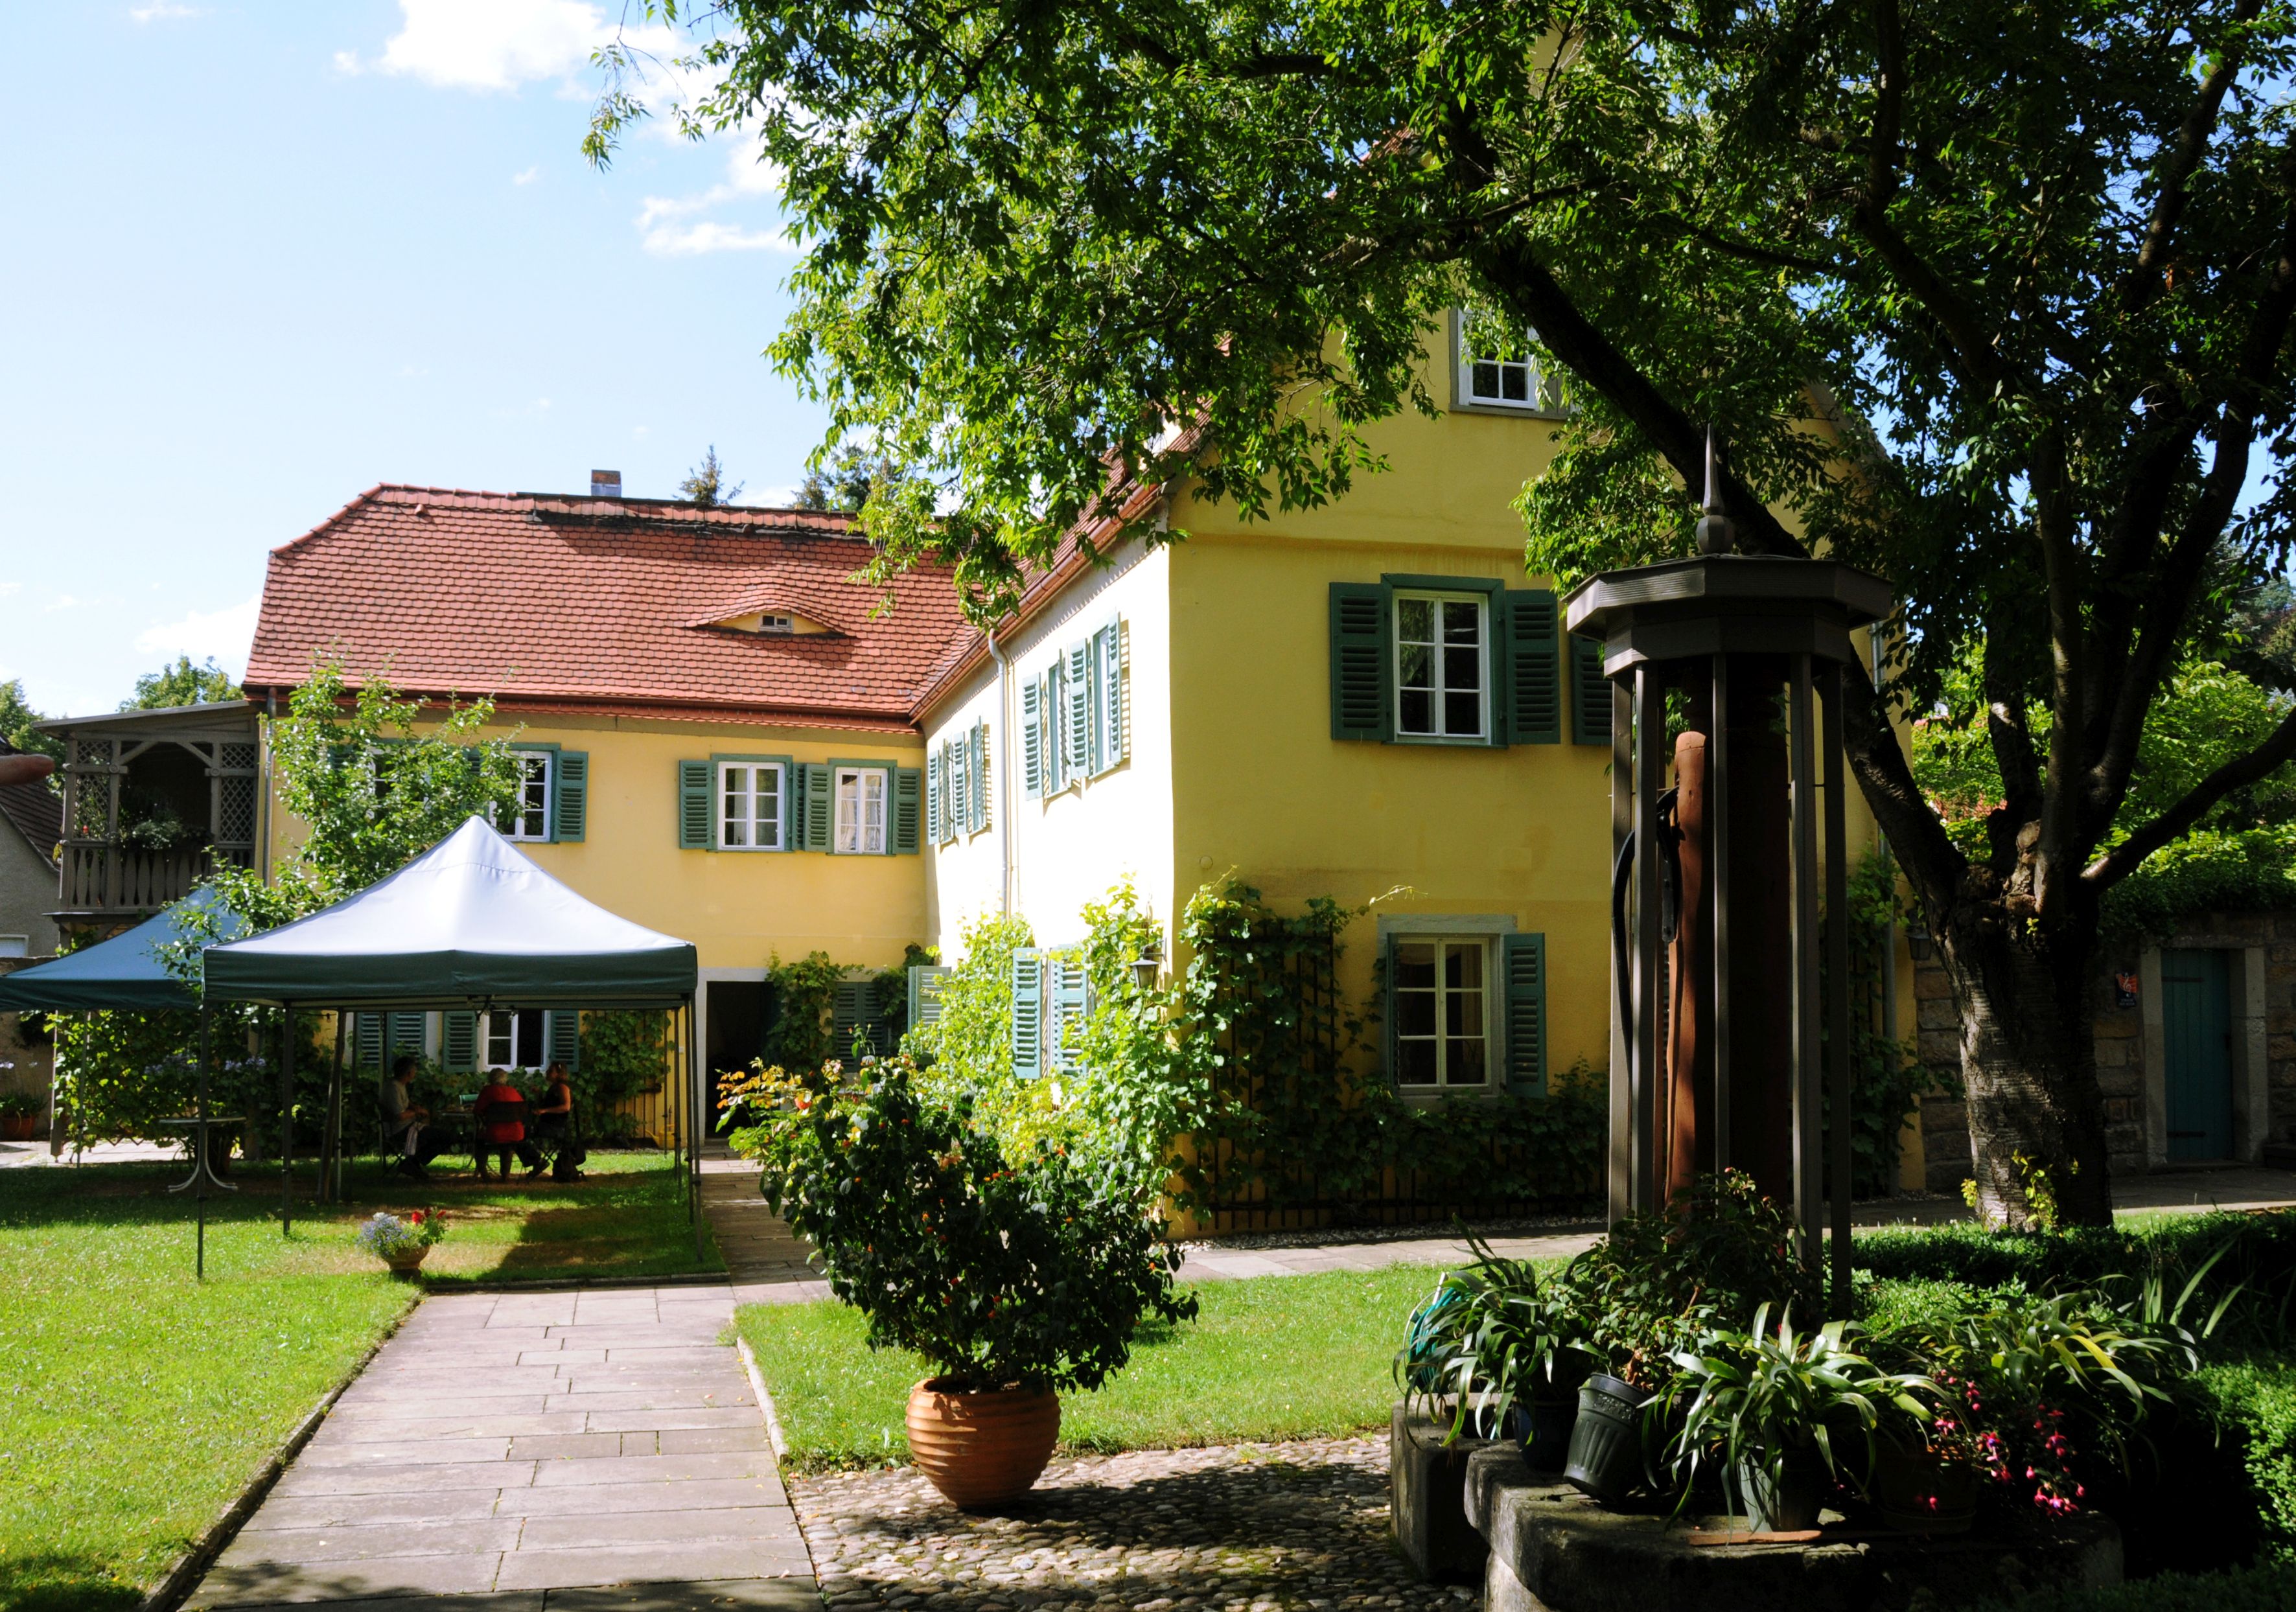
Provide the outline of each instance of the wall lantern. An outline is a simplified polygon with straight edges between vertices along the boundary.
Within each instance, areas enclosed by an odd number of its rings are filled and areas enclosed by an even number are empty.
[[[1923,924],[1917,921],[1908,925],[1906,930],[1906,945],[1911,959],[1916,962],[1925,962],[1932,956],[1933,947],[1931,936]]]
[[[1160,972],[1163,958],[1160,938],[1152,934],[1144,943],[1138,956],[1130,964],[1136,986],[1144,994],[1155,987]]]

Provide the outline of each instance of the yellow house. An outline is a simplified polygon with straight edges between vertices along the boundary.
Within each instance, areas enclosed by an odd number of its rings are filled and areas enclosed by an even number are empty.
[[[1134,489],[1124,518],[1187,531],[1185,543],[1123,542],[1092,561],[1073,543],[991,633],[964,623],[946,575],[921,570],[880,592],[850,580],[869,555],[846,516],[627,499],[378,487],[273,557],[246,688],[273,711],[324,654],[432,699],[487,693],[527,757],[529,795],[515,832],[543,866],[611,911],[697,944],[702,969],[701,1034],[711,1068],[744,1065],[763,1035],[767,964],[819,951],[857,971],[897,967],[915,943],[955,958],[966,924],[997,912],[1021,915],[1047,948],[1083,938],[1082,907],[1128,879],[1158,918],[1177,965],[1174,922],[1197,888],[1233,872],[1284,911],[1321,896],[1377,908],[1346,936],[1341,988],[1357,1003],[1387,986],[1376,1070],[1414,1102],[1468,1101],[1608,1061],[1609,700],[1591,650],[1562,634],[1552,579],[1525,575],[1515,496],[1552,460],[1557,398],[1520,343],[1471,357],[1456,315],[1427,380],[1438,415],[1398,414],[1368,433],[1389,465],[1334,505],[1246,523],[1182,487]],[[478,1026],[480,1061],[514,1059],[553,1038],[551,1026]],[[268,809],[261,840],[275,857],[292,831]],[[390,1030],[444,1046],[447,1025]],[[1871,841],[1870,820],[1852,803],[1853,842]]]

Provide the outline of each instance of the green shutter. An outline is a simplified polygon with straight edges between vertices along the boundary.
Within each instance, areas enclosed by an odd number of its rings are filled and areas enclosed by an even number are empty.
[[[580,1014],[579,1010],[554,1009],[546,1013],[545,1036],[546,1061],[563,1062],[570,1072],[579,1067],[579,1034]]]
[[[1022,739],[1022,764],[1024,797],[1040,799],[1046,793],[1046,752],[1044,730],[1045,692],[1043,680],[1031,678],[1021,685]]]
[[[354,1067],[361,1069],[380,1070],[383,1068],[384,1015],[363,1011],[353,1016]]]
[[[1502,691],[1506,709],[1505,733],[1510,743],[1560,743],[1562,733],[1562,678],[1554,595],[1547,590],[1509,590],[1505,594],[1496,686]]]
[[[909,1028],[915,1029],[939,1023],[942,1013],[942,993],[947,978],[953,970],[947,967],[937,965],[912,965],[906,971],[908,994],[907,1022]]]
[[[832,844],[834,795],[832,767],[824,763],[803,764],[796,770],[802,774],[803,850],[829,852]]]
[[[1509,1087],[1526,1095],[1544,1095],[1546,1088],[1546,980],[1543,934],[1513,934],[1502,937],[1502,968],[1505,1008],[1505,1067]]]
[[[561,843],[581,843],[585,839],[586,827],[587,752],[561,750],[557,753],[553,775],[552,840]]]
[[[984,831],[990,824],[990,808],[988,781],[988,727],[985,722],[974,724],[966,736],[968,790],[968,828],[973,832]]]
[[[857,1037],[861,1055],[885,1056],[890,1051],[889,1028],[876,1006],[876,986],[873,978],[842,980],[836,985],[832,1001],[831,1056],[840,1060],[855,1060]]]
[[[1092,642],[1095,725],[1094,749],[1094,769],[1096,773],[1116,767],[1127,756],[1122,674],[1122,635],[1120,621],[1113,618],[1095,633]]]
[[[1572,670],[1573,743],[1584,745],[1609,745],[1611,741],[1611,688],[1603,671],[1603,644],[1596,639],[1573,635],[1570,641]]]
[[[1081,1038],[1088,1007],[1087,972],[1085,960],[1079,953],[1052,957],[1047,967],[1051,986],[1046,1037],[1053,1069],[1062,1073],[1071,1073],[1081,1066]]]
[[[419,1058],[425,1054],[426,1013],[418,1012],[393,1012],[387,1015],[388,1044],[386,1050],[388,1057],[393,1062],[402,1053],[412,1053]]]
[[[1011,1039],[1013,1072],[1017,1078],[1034,1078],[1043,1074],[1044,972],[1041,953],[1032,949],[1018,949],[1013,954]]]
[[[928,757],[926,773],[926,819],[931,841],[936,844],[946,843],[946,796],[944,782],[948,747],[945,744]]]
[[[442,1015],[442,1063],[446,1072],[458,1074],[472,1073],[476,1070],[478,1015],[472,1011],[450,1011]]]
[[[1064,650],[1063,701],[1063,783],[1086,777],[1094,771],[1094,708],[1090,642],[1085,641],[1070,644]]]
[[[920,847],[921,771],[914,768],[897,767],[892,770],[892,818],[889,848],[892,854],[907,855],[918,854]]]
[[[1332,739],[1382,742],[1390,738],[1390,590],[1381,585],[1334,583],[1330,585],[1331,728]]]
[[[678,844],[681,848],[714,849],[711,765],[708,761],[683,760],[677,763],[678,795]]]

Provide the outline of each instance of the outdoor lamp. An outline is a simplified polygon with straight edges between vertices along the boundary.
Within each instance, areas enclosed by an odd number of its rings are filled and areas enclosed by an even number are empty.
[[[1906,937],[1908,953],[1913,961],[1919,962],[1929,961],[1933,949],[1931,937],[1924,926],[1917,922],[1907,925]]]
[[[1130,967],[1137,987],[1143,993],[1152,990],[1157,982],[1163,961],[1160,937],[1152,935],[1144,943],[1138,956],[1131,961]]]

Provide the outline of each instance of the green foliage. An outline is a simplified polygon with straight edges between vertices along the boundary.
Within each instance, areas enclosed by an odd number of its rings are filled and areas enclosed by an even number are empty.
[[[1591,1323],[1586,1342],[1611,1374],[1650,1392],[1665,1388],[1673,1372],[1676,1356],[1766,1305],[1822,1310],[1816,1277],[1797,1256],[1792,1220],[1780,1207],[1760,1195],[1750,1176],[1733,1171],[1698,1177],[1662,1211],[1629,1215],[1615,1223],[1607,1238],[1573,1262],[1566,1276]]]
[[[679,484],[678,495],[700,508],[708,509],[732,503],[743,489],[739,482],[727,485],[723,469],[713,444],[708,449],[703,459]]]
[[[2280,1560],[2218,1573],[2164,1575],[2110,1586],[2055,1587],[2012,1600],[1984,1602],[1972,1608],[1972,1612],[2281,1612],[2296,1602],[2296,1561]]]
[[[776,953],[772,956],[767,972],[767,993],[771,1007],[760,1067],[813,1071],[845,1053],[832,1045],[832,1021],[837,987],[845,976],[842,967],[832,962],[826,953],[816,951],[797,961],[784,964]]]
[[[2284,1563],[2296,1567],[2296,1362],[2284,1355],[2260,1354],[2202,1368],[2199,1385],[2208,1398],[2217,1423],[2236,1438],[2239,1458],[2258,1503],[2267,1548]],[[2291,1581],[2289,1604],[2296,1604],[2296,1581]]]
[[[870,454],[857,444],[847,443],[832,453],[817,453],[810,462],[796,495],[794,508],[816,511],[858,511],[867,504],[873,494],[881,490],[890,498],[897,494],[907,477],[905,468],[886,456]]]
[[[634,1095],[657,1088],[664,1079],[670,1044],[670,1015],[660,1010],[587,1011],[581,1016],[579,1065],[569,1073],[584,1128],[588,1134],[601,1134],[612,1110]]]
[[[1947,1089],[1939,1073],[1919,1063],[1911,1040],[1889,1041],[1881,1032],[1881,994],[1895,990],[1895,959],[1889,943],[1890,924],[1908,916],[1898,904],[1896,870],[1886,851],[1878,847],[1859,859],[1848,880],[1850,1023],[1852,1197],[1861,1199],[1886,1196],[1897,1190],[1906,1121],[1922,1098]],[[1831,1085],[1821,1098],[1825,1124],[1831,1125]],[[1821,974],[1830,970],[1830,945],[1822,956]],[[1829,1015],[1821,1036],[1833,1035]]]
[[[1872,1471],[1878,1435],[1887,1429],[1916,1437],[1939,1394],[1937,1385],[1917,1373],[1889,1373],[1854,1348],[1856,1323],[1837,1319],[1814,1330],[1795,1328],[1789,1305],[1770,1325],[1770,1305],[1758,1305],[1747,1333],[1716,1330],[1675,1357],[1674,1399],[1685,1398],[1669,1451],[1676,1472],[1686,1485],[1710,1462],[1731,1482],[1744,1469],[1759,1470],[1773,1489],[1783,1483],[1790,1462],[1816,1457],[1830,1476],[1862,1491]]]
[[[46,718],[26,700],[21,679],[0,680],[0,741],[19,751],[48,755],[61,765],[65,757],[62,741],[34,731],[33,724]]]
[[[211,658],[196,667],[185,653],[170,665],[137,677],[133,698],[119,706],[122,710],[163,708],[193,704],[238,700],[242,693],[226,670]]]
[[[1496,1256],[1480,1239],[1469,1239],[1470,1263],[1442,1276],[1430,1297],[1411,1313],[1405,1345],[1396,1355],[1392,1371],[1408,1397],[1438,1416],[1448,1400],[1453,1438],[1471,1429],[1479,1436],[1494,1436],[1509,1425],[1510,1412],[1538,1396],[1550,1398],[1575,1391],[1595,1363],[1584,1346],[1595,1324],[1584,1296],[1566,1276],[1543,1276],[1536,1262]]]
[[[1170,1323],[1193,1315],[1195,1302],[1171,1295],[1177,1253],[1161,1243],[1133,1194],[1054,1147],[1008,1159],[993,1137],[973,1124],[970,1103],[943,1104],[920,1095],[905,1058],[876,1064],[862,1086],[841,1085],[833,1074],[792,1078],[736,1144],[762,1160],[767,1201],[815,1246],[834,1294],[867,1315],[871,1346],[913,1349],[965,1387],[1094,1388],[1128,1361],[1134,1332],[1147,1314]]]
[[[947,1066],[946,1076],[963,1080],[987,1092],[1000,1076],[1009,1079],[1011,1066],[1012,958],[1014,952],[1036,945],[1033,932],[1025,917],[987,913],[961,929],[959,956],[942,982],[939,1022],[912,1028],[902,1045],[924,1063]]]

